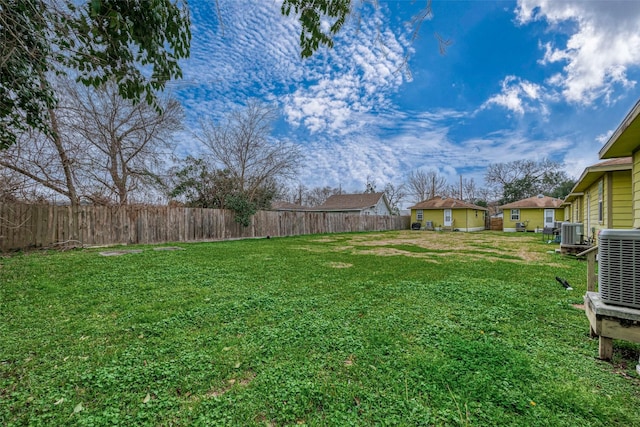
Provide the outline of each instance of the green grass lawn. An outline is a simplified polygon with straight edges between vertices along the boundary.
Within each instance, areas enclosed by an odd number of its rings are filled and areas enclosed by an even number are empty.
[[[98,249],[32,253],[0,259],[0,425],[89,425],[93,426],[290,425],[581,426],[640,426],[640,379],[635,371],[640,345],[615,340],[613,363],[598,360],[597,340],[589,338],[587,317],[572,305],[582,303],[586,279],[586,262],[552,253],[558,245],[543,243],[539,234],[400,232],[293,237],[180,245],[181,251],[156,251],[150,246],[135,246],[143,252],[104,257]],[[554,278],[566,278],[575,290],[567,292]]]

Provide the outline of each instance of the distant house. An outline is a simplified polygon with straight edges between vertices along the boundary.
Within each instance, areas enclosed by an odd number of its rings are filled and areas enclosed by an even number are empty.
[[[535,196],[500,206],[503,211],[503,231],[508,232],[541,230],[545,227],[554,227],[555,221],[564,221],[564,215],[563,200],[541,195]]]
[[[622,157],[604,161],[586,168],[570,193],[564,200],[565,220],[575,223],[583,223],[586,234],[597,240],[598,232],[603,229],[627,229],[633,227],[632,190],[632,157]]]
[[[362,215],[381,215],[388,216],[392,215],[392,210],[386,197],[383,192],[376,193],[348,194],[333,195],[328,198],[321,206],[305,208],[307,211],[316,212],[335,212],[350,213]]]
[[[483,207],[452,198],[436,196],[437,197],[422,201],[409,208],[411,211],[411,224],[420,223],[422,228],[430,229],[440,228],[463,231],[480,231],[485,229],[485,219],[488,209]]]
[[[278,211],[304,211],[308,210],[308,207],[288,202],[282,201],[275,201],[271,203],[271,210]]]

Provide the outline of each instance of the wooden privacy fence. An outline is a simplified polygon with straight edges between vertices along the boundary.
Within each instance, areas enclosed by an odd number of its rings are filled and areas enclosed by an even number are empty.
[[[252,218],[250,226],[244,227],[234,222],[234,213],[228,210],[158,206],[82,206],[78,207],[7,203],[0,203],[0,250],[5,251],[61,245],[90,246],[121,244],[203,241],[273,236],[286,236],[307,234],[408,229],[410,220],[409,216],[365,216],[340,213],[274,211],[259,211]]]

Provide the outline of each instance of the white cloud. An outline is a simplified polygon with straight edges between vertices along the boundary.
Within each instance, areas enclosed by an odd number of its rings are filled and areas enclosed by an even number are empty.
[[[519,115],[523,115],[526,111],[538,111],[546,115],[547,108],[544,102],[545,98],[549,98],[544,93],[544,88],[537,84],[519,78],[515,76],[507,76],[501,83],[502,88],[500,93],[492,96],[479,108],[482,109],[488,108],[493,105],[497,105],[505,108]]]
[[[612,103],[619,88],[627,89],[634,86],[636,82],[628,78],[627,69],[640,65],[640,1],[591,1],[519,0],[515,18],[522,25],[535,21],[544,20],[550,25],[552,30],[569,35],[565,45],[553,41],[542,44],[545,52],[540,64],[550,64],[559,63],[563,65],[562,73],[553,76],[547,80],[548,84],[558,88],[568,102],[589,105],[599,98]]]
[[[412,51],[411,42],[400,34],[396,35],[388,26],[383,3],[373,8],[362,3],[353,19],[347,22],[336,38],[333,50],[322,48],[310,59],[300,59],[299,24],[294,17],[282,17],[279,2],[257,2],[249,0],[219,0],[219,16],[214,2],[198,2],[191,6],[194,24],[191,57],[183,63],[184,79],[171,84],[171,90],[178,95],[187,113],[187,128],[198,127],[198,121],[206,117],[219,118],[232,108],[244,104],[248,98],[266,99],[282,108],[285,120],[291,125],[316,136],[322,133],[342,135],[359,131],[363,128],[362,115],[382,110],[390,105],[389,98],[408,77],[404,72],[406,58]],[[410,32],[405,28],[397,30]]]
[[[397,184],[405,182],[409,173],[419,169],[436,171],[447,179],[450,184],[456,184],[461,174],[467,179],[472,178],[480,185],[484,185],[484,169],[491,163],[511,162],[525,157],[535,160],[550,158],[564,163],[564,152],[573,150],[572,160],[578,161],[577,155],[585,156],[570,138],[541,139],[533,138],[524,130],[502,130],[483,136],[458,141],[451,135],[459,125],[469,118],[467,114],[449,109],[431,113],[410,113],[390,111],[376,116],[365,116],[366,122],[362,133],[341,138],[325,137],[318,138],[309,147],[307,161],[304,168],[305,185],[312,187],[322,181],[322,185],[339,186],[346,190],[363,190],[367,177],[373,177],[380,188],[387,182]],[[387,136],[384,131],[391,122],[395,131]],[[572,169],[579,167],[568,161]]]
[[[321,52],[313,64],[307,68],[306,83],[282,99],[286,118],[293,126],[303,126],[313,133],[326,132],[333,134],[345,134],[361,129],[362,114],[382,109],[389,106],[388,98],[406,79],[404,72],[405,60],[410,50],[408,41],[389,30],[382,18],[383,14],[381,5],[374,10],[369,11],[370,16],[347,25],[337,39],[333,49]],[[310,104],[314,105],[313,109],[308,108]]]

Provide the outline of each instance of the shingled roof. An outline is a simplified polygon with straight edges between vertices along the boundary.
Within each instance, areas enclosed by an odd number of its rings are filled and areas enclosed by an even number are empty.
[[[574,186],[570,194],[565,199],[565,201],[575,199],[575,195],[584,191],[587,189],[607,172],[624,171],[631,171],[633,162],[631,157],[622,157],[603,161],[586,168]]]
[[[502,209],[508,209],[531,208],[559,208],[563,202],[563,200],[542,195],[538,195],[510,203],[501,206]]]
[[[331,195],[322,205],[308,209],[306,210],[319,211],[357,211],[374,207],[384,195],[383,191],[375,193],[349,194]],[[385,203],[387,203],[385,197]]]
[[[436,197],[420,202],[413,206],[408,209],[421,209],[425,210],[442,209],[468,209],[481,210],[485,211],[489,209],[483,207],[463,201],[458,199],[447,197],[436,196]]]
[[[308,210],[308,208],[304,206],[284,201],[274,201],[271,205],[271,210],[286,211],[299,211]]]

